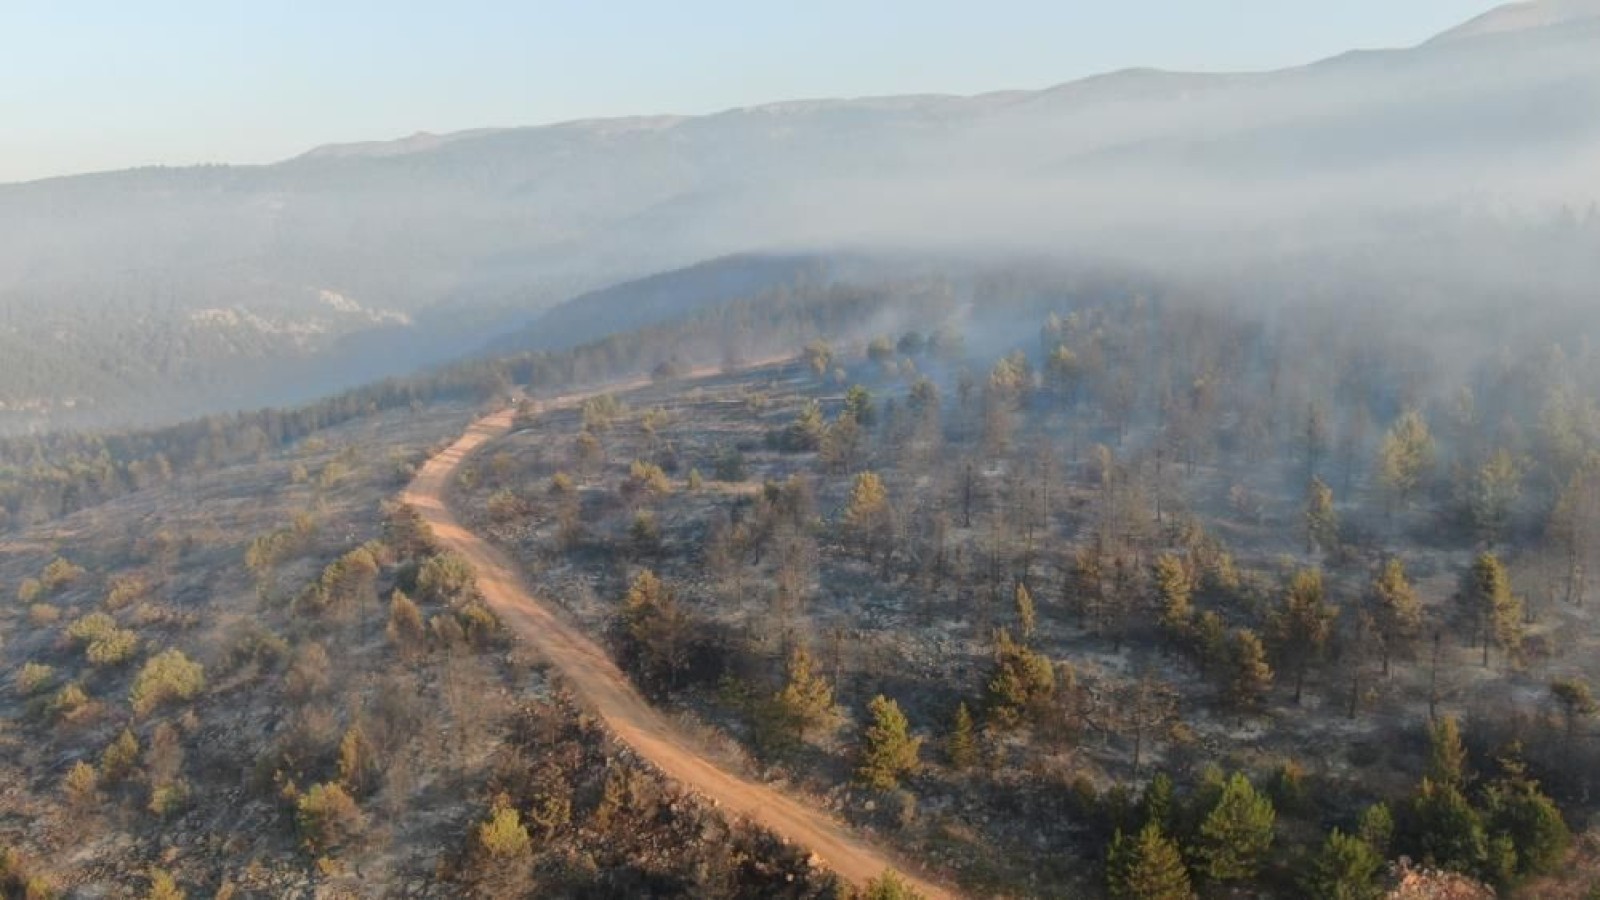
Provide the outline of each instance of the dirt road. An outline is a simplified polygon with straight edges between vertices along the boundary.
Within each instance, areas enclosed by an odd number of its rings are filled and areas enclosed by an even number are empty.
[[[559,670],[574,693],[598,714],[615,735],[670,778],[715,801],[725,810],[754,822],[815,854],[829,869],[859,886],[891,867],[901,871],[916,890],[929,898],[955,897],[954,893],[907,873],[905,864],[896,862],[832,817],[775,789],[734,774],[701,755],[691,741],[660,712],[648,704],[599,645],[533,596],[512,559],[461,525],[447,505],[448,490],[461,463],[475,451],[509,431],[515,414],[509,408],[476,421],[454,444],[427,462],[402,496],[429,523],[442,546],[465,557],[473,567],[480,591],[502,622]],[[600,391],[563,396],[536,405],[537,412],[576,403]]]

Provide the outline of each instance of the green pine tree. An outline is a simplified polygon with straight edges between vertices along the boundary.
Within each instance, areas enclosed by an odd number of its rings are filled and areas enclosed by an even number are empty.
[[[1358,837],[1334,829],[1328,836],[1321,849],[1314,859],[1302,882],[1306,895],[1314,900],[1377,900],[1385,893],[1377,881],[1385,860],[1370,844]]]
[[[869,703],[869,712],[872,721],[866,730],[856,775],[861,783],[879,790],[891,790],[897,787],[902,776],[915,772],[918,767],[921,739],[910,736],[908,721],[896,702],[880,695]]]
[[[959,705],[954,718],[951,733],[947,741],[946,750],[951,766],[959,770],[965,770],[975,765],[978,760],[978,749],[973,720],[967,706],[964,702]]]
[[[1258,792],[1243,774],[1236,773],[1223,785],[1221,795],[1201,825],[1195,852],[1199,862],[1199,871],[1213,882],[1243,881],[1254,877],[1272,843],[1276,814],[1270,799]]]
[[[1120,830],[1116,833],[1108,853],[1107,866],[1108,890],[1113,900],[1189,900],[1194,897],[1188,873],[1177,844],[1163,834],[1161,827],[1154,822],[1148,822],[1134,838],[1126,837]]]

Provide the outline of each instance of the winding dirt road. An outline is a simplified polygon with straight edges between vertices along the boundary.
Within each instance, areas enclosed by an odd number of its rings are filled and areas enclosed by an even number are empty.
[[[481,593],[501,621],[560,671],[575,695],[594,710],[617,737],[670,778],[815,854],[826,867],[859,886],[890,868],[898,869],[917,891],[929,898],[951,898],[956,895],[915,875],[832,817],[775,789],[732,773],[698,753],[691,739],[645,701],[602,648],[533,595],[514,562],[493,545],[463,527],[446,503],[454,474],[465,459],[512,428],[515,413],[509,408],[476,421],[455,443],[425,463],[402,496],[428,523],[442,546],[465,557],[473,567]],[[535,412],[569,406],[601,392],[595,391],[555,398],[536,405]],[[610,385],[605,391],[623,390],[633,385]]]

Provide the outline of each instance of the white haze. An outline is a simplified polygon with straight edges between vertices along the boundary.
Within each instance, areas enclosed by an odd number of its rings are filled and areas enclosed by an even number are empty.
[[[136,171],[0,187],[0,317],[24,357],[40,343],[30,335],[110,310],[205,343],[191,313],[217,307],[323,323],[284,350],[281,334],[262,338],[262,364],[278,395],[244,384],[240,395],[280,400],[447,357],[582,290],[729,253],[833,251],[1038,255],[1117,261],[1205,281],[1257,265],[1279,280],[1284,262],[1366,259],[1353,279],[1534,285],[1540,278],[1460,226],[1463,219],[1539,223],[1570,207],[1581,217],[1600,195],[1600,3],[1568,1],[1531,29],[1498,19],[1415,49],[1352,54],[1299,69],[1252,75],[1193,75],[1132,70],[1033,93],[788,103],[703,117],[623,120],[476,133],[432,141],[325,149],[275,166]],[[339,340],[363,324],[331,319],[317,299],[324,290],[416,321],[363,353],[341,353]],[[273,353],[336,360],[295,384],[272,378]],[[1568,264],[1563,285],[1600,285],[1600,262]],[[1434,229],[1459,242],[1444,258],[1414,251]],[[207,369],[181,375],[204,383]]]

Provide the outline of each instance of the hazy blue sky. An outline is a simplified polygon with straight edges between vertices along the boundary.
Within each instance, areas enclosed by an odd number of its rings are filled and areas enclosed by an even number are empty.
[[[307,0],[0,0],[0,182],[151,163],[262,162],[281,159],[322,143],[397,137],[420,130],[441,131],[640,113],[696,113],[781,99],[915,92],[969,93],[1006,88],[1039,87],[1129,65],[1208,70],[1269,68],[1309,61],[1351,48],[1410,45],[1496,5],[1482,0],[1044,0],[808,0],[590,0],[586,2],[311,2]]]

